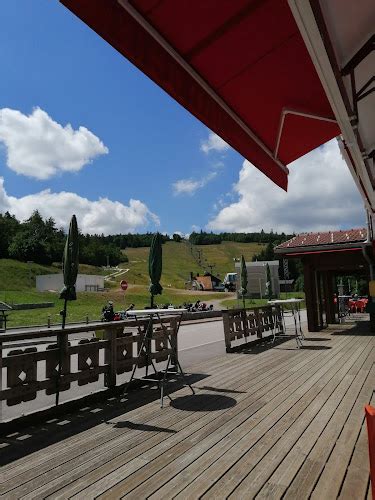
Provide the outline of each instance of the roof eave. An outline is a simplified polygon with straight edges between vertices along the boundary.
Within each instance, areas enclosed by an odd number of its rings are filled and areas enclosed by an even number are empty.
[[[362,241],[346,243],[320,245],[306,246],[289,247],[279,248],[275,248],[274,252],[277,254],[289,254],[294,253],[315,252],[319,252],[350,249],[356,248],[360,249],[368,243],[364,240]]]

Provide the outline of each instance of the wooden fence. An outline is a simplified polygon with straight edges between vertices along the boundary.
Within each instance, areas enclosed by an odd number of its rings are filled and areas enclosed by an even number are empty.
[[[281,311],[279,306],[263,306],[265,307],[245,308],[226,310],[222,311],[224,329],[225,343],[227,352],[232,352],[234,347],[238,347],[240,345],[244,345],[258,339],[262,339],[265,333],[269,336],[274,334],[278,335],[284,333],[282,317]],[[237,342],[242,339],[244,341]]]
[[[149,323],[149,319],[130,320],[108,323],[100,323],[75,327],[69,327],[64,330],[37,330],[20,333],[0,333],[0,401],[6,401],[8,407],[35,399],[40,391],[44,391],[48,396],[56,393],[59,363],[62,358],[59,392],[70,391],[72,382],[77,382],[79,386],[98,382],[100,374],[104,374],[104,387],[112,388],[117,385],[117,375],[132,371],[135,363],[139,369],[151,364],[151,360],[157,363],[167,360],[169,354],[173,355],[172,364],[175,360],[171,346],[168,342],[168,336],[177,354],[177,332],[178,318],[171,316],[155,320],[152,325],[152,334],[147,353],[137,360],[137,355]],[[66,342],[60,359],[57,342],[44,346],[43,351],[35,346],[12,349],[12,344],[28,339],[37,342],[53,335],[63,335]],[[73,335],[87,333],[87,338],[81,338],[78,343],[70,341]],[[4,349],[9,350],[7,355],[3,355]]]

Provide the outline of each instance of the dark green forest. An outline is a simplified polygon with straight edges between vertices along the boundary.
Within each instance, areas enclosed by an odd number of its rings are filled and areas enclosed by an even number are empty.
[[[66,236],[65,232],[57,227],[53,218],[44,219],[39,212],[35,211],[30,218],[22,222],[18,221],[15,216],[7,212],[0,215],[0,258],[10,258],[25,262],[32,261],[36,263],[48,265],[52,263],[61,261]],[[130,234],[100,235],[80,234],[80,263],[98,266],[110,265],[114,266],[127,261],[125,252],[127,248],[149,247],[154,233]],[[246,243],[254,242],[268,245],[255,256],[255,260],[271,260],[275,259],[273,247],[293,236],[273,232],[267,233],[263,231],[256,233],[223,233],[217,234],[205,232],[193,232],[189,237],[190,243],[197,245],[219,244],[223,241],[232,241]],[[182,237],[178,234],[169,235],[165,234],[162,238],[163,243],[170,240],[181,241]]]

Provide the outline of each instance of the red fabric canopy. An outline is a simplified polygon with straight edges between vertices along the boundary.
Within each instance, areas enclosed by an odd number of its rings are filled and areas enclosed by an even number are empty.
[[[286,165],[340,133],[330,106],[286,0],[97,0],[60,0],[73,12],[188,110],[282,188],[287,189],[287,170]]]

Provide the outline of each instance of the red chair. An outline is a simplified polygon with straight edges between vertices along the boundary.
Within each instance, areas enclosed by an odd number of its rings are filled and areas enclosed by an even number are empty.
[[[369,405],[365,405],[365,411],[367,424],[368,436],[369,451],[370,467],[370,475],[372,491],[372,496],[375,500],[375,408]]]

